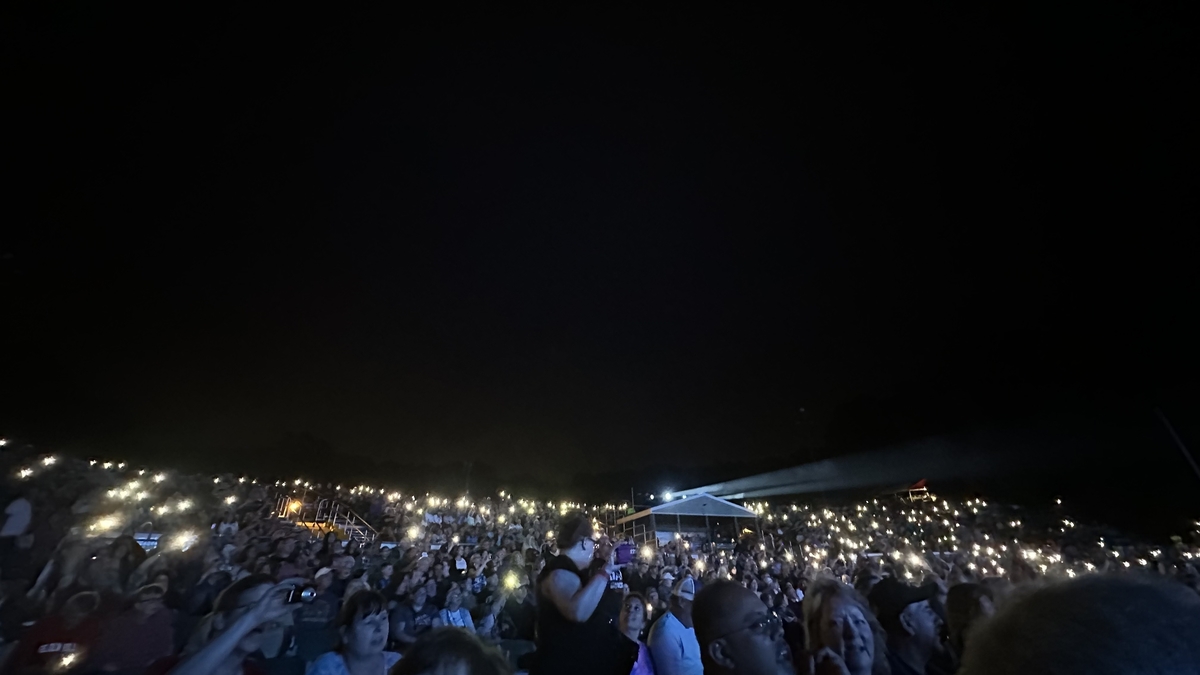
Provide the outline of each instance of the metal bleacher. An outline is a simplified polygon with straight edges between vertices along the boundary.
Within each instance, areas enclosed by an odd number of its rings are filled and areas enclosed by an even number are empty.
[[[274,515],[307,528],[315,533],[324,534],[330,532],[338,532],[339,538],[358,542],[364,546],[371,544],[377,539],[378,533],[368,522],[346,505],[333,499],[306,495],[300,498],[285,494],[279,494],[276,499]]]

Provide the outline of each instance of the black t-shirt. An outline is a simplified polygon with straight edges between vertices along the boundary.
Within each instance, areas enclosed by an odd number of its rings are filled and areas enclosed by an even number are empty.
[[[595,611],[609,623],[619,629],[618,622],[625,594],[624,590],[625,585],[620,568],[608,573],[609,583]],[[589,567],[589,577],[602,571],[606,564],[603,560],[595,559]]]
[[[420,609],[414,609],[410,603],[404,603],[397,606],[393,611],[390,619],[394,632],[400,632],[400,623],[404,624],[403,632],[410,635],[419,636],[432,628],[433,618],[437,616],[438,610],[431,603],[425,602]]]
[[[327,593],[338,599],[343,598],[349,579],[342,579],[336,576],[336,573],[327,591]]]
[[[428,599],[439,608],[444,607],[447,594],[454,582],[449,578],[445,578],[438,582],[437,583],[437,591],[435,597]]]
[[[534,640],[537,611],[531,596],[524,602],[518,603],[515,598],[510,597],[506,603],[501,617],[511,625],[511,629],[502,633],[503,638],[509,639]]]

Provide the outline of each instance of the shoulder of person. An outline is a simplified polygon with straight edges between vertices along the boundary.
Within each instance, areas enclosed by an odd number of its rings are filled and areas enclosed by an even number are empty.
[[[344,662],[340,653],[331,651],[320,655],[313,662],[306,672],[306,675],[339,675],[347,670]]]

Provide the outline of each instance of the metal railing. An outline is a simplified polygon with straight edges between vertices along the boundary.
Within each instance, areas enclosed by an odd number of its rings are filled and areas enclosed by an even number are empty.
[[[323,531],[340,530],[350,539],[365,545],[374,542],[379,533],[364,519],[346,505],[328,498],[321,498],[314,502],[283,494],[278,496],[274,516]]]
[[[633,521],[622,526],[620,537],[631,537],[639,545],[643,545],[649,542],[650,538],[654,536],[646,525]]]

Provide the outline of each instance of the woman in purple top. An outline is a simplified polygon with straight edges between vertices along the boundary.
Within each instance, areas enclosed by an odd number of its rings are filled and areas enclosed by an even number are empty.
[[[624,636],[638,645],[638,657],[629,675],[654,675],[654,669],[649,650],[647,646],[640,638],[642,632],[649,622],[648,602],[638,593],[634,592],[628,594],[624,599],[619,619],[620,630]]]

